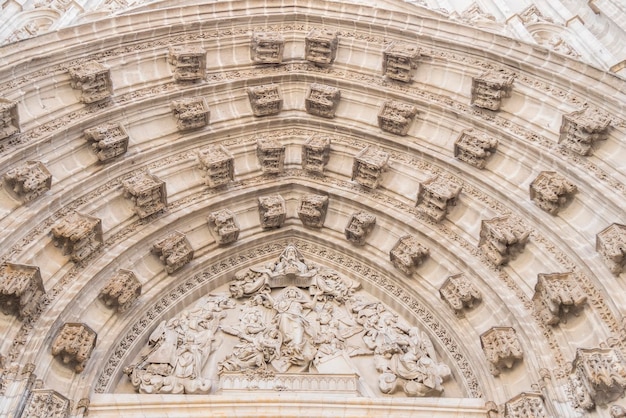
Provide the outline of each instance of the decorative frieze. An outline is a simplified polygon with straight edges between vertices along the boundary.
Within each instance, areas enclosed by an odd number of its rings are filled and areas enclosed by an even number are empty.
[[[163,263],[168,274],[172,274],[193,260],[194,251],[186,237],[182,232],[174,231],[163,237],[153,244],[152,252],[158,256]]]
[[[95,217],[89,215],[76,212],[72,212],[54,225],[51,230],[54,240],[54,246],[61,248],[64,255],[69,255],[71,260],[79,263],[101,247],[103,241],[101,220]]]
[[[364,245],[368,236],[372,231],[376,223],[376,216],[365,211],[359,211],[352,214],[344,230],[346,239],[356,245]]]
[[[282,62],[284,47],[284,40],[283,35],[279,32],[255,32],[252,37],[250,45],[250,55],[253,62],[259,64],[279,64]]]
[[[456,315],[460,318],[464,317],[464,310],[473,308],[476,305],[482,301],[482,295],[479,289],[462,273],[448,277],[439,290],[440,296],[453,310]]]
[[[107,307],[116,309],[116,311],[122,313],[126,311],[141,294],[142,286],[134,273],[128,270],[120,269],[117,273],[110,278],[100,292],[99,298]]]
[[[247,92],[254,116],[265,116],[278,114],[282,110],[283,100],[281,92],[278,85],[274,84],[266,84],[268,85],[263,85],[247,88]]]
[[[257,157],[263,173],[274,174],[283,172],[285,156],[285,146],[278,142],[276,139],[267,137],[259,137],[257,140]]]
[[[596,235],[596,251],[599,252],[602,257],[604,262],[611,272],[616,275],[621,274],[626,264],[626,225],[614,223]]]
[[[471,104],[478,107],[495,111],[500,109],[502,99],[511,96],[511,92],[514,79],[514,75],[508,73],[504,71],[487,70],[478,76],[472,79],[471,98]]]
[[[58,358],[65,364],[72,368],[77,374],[83,371],[86,363],[89,359],[96,344],[97,335],[95,331],[83,323],[65,323],[57,335],[52,344],[52,355]]]
[[[312,194],[306,194],[301,197],[297,213],[300,219],[305,226],[316,228],[322,228],[325,220],[329,200],[328,196]]]
[[[305,98],[305,105],[306,111],[310,114],[330,118],[334,118],[337,107],[340,100],[341,94],[340,90],[338,88],[318,83],[313,83],[308,87]]]
[[[378,124],[381,130],[403,136],[407,135],[410,126],[418,112],[416,107],[407,103],[396,101],[385,101],[378,113]]]
[[[530,236],[530,232],[519,220],[515,220],[507,216],[481,221],[481,226],[479,247],[491,262],[498,266],[506,264],[518,254],[523,251]]]
[[[544,322],[549,325],[555,325],[561,322],[566,322],[568,313],[576,315],[586,302],[587,296],[578,282],[575,276],[571,273],[554,273],[550,274],[539,274],[533,298],[535,308]]]
[[[383,52],[383,75],[389,78],[405,82],[410,82],[412,79],[412,70],[417,69],[417,61],[420,55],[420,52],[418,47],[414,45],[400,42],[392,42],[387,46]]]
[[[429,249],[424,246],[418,241],[416,237],[409,235],[405,235],[399,239],[390,252],[390,260],[394,265],[397,268],[406,274],[411,275],[415,269],[417,267],[423,263],[430,254]]]
[[[211,213],[207,219],[209,228],[213,237],[219,245],[226,245],[234,242],[239,238],[240,229],[235,217],[235,215],[231,210],[223,209]]]
[[[169,49],[168,62],[174,69],[173,74],[176,81],[193,81],[202,80],[205,78],[206,66],[206,51],[202,48],[198,46],[186,45],[181,46],[171,46]]]
[[[436,222],[439,222],[444,219],[450,207],[455,205],[462,188],[460,185],[454,184],[438,176],[435,176],[423,182],[419,183],[416,205],[419,211],[427,216]]]
[[[125,191],[124,196],[133,202],[135,212],[141,219],[145,218],[165,209],[167,206],[167,195],[165,182],[161,180],[157,177],[147,172],[139,172],[133,176],[122,181],[122,185]]]
[[[311,173],[323,174],[325,167],[329,160],[330,156],[331,137],[329,135],[321,134],[315,134],[306,140],[302,148],[302,169]]]
[[[387,170],[388,166],[389,154],[377,147],[368,145],[368,146],[359,152],[354,158],[352,172],[352,180],[355,181],[363,186],[374,189],[378,187],[382,180],[383,173]]]
[[[38,161],[26,161],[25,163],[8,171],[3,177],[4,182],[7,190],[18,199],[24,202],[28,202],[33,200],[47,191],[51,189],[52,179],[52,175],[44,165]]]
[[[263,229],[278,228],[282,226],[286,218],[286,209],[285,200],[278,194],[271,195],[258,197],[258,205],[260,224]]]
[[[564,147],[576,153],[585,156],[593,154],[593,147],[596,142],[607,139],[609,134],[611,119],[608,115],[596,109],[586,108],[582,110],[563,115],[560,130],[559,143]]]
[[[491,372],[494,376],[498,376],[505,368],[510,369],[514,366],[515,362],[523,359],[523,351],[515,330],[510,327],[493,327],[480,336],[481,342],[481,346],[489,363]]]
[[[211,145],[198,152],[198,158],[200,167],[203,171],[203,176],[205,180],[205,184],[211,188],[222,186],[234,180],[234,157],[223,145]]]
[[[482,132],[470,128],[463,131],[459,137],[455,142],[454,147],[454,156],[459,159],[468,163],[480,169],[484,168],[489,157],[497,151],[498,140]]]
[[[573,397],[574,406],[588,410],[593,409],[596,405],[603,407],[623,396],[626,389],[626,363],[621,352],[616,348],[599,348],[585,349],[579,348],[576,352],[576,356],[572,365],[572,373],[569,380],[571,393]]]
[[[556,215],[562,206],[564,206],[567,202],[577,191],[577,187],[560,174],[550,171],[542,171],[530,185],[530,198],[539,208],[554,215]]]
[[[106,162],[126,153],[129,141],[129,136],[124,126],[120,123],[107,123],[84,130],[85,138],[89,141],[99,160],[99,161]]]
[[[22,417],[35,417],[58,418],[65,418],[70,416],[70,400],[53,390],[37,389],[31,389],[29,396],[21,416]]]
[[[549,415],[546,409],[541,393],[530,393],[522,392],[505,403],[505,414],[504,418],[549,418]]]
[[[83,63],[76,67],[69,68],[69,72],[71,79],[70,85],[74,89],[81,90],[81,101],[87,104],[92,103],[106,99],[112,96],[113,92],[113,88],[110,73],[110,69],[99,63],[92,60]]]
[[[336,57],[338,45],[338,40],[337,33],[328,29],[320,29],[314,28],[305,36],[305,59],[317,65],[327,65],[333,63]]]
[[[4,314],[11,315],[16,315],[22,318],[28,317],[35,311],[39,302],[45,291],[42,280],[39,267],[6,262],[0,265],[0,309]]]
[[[170,107],[177,122],[177,128],[182,131],[201,128],[205,126],[209,123],[210,115],[210,109],[204,97],[192,97],[172,101]]]
[[[20,132],[19,116],[17,107],[17,103],[0,97],[0,140],[7,138],[15,134]]]

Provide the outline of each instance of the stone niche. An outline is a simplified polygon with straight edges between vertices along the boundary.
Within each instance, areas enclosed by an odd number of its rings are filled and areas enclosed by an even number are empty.
[[[173,68],[173,75],[175,80],[180,81],[196,81],[205,79],[206,67],[206,51],[202,48],[198,46],[186,45],[181,46],[172,46],[169,48],[168,61]]]
[[[167,273],[171,274],[177,271],[193,260],[194,250],[184,234],[178,231],[173,231],[163,237],[153,244],[152,252],[157,255],[164,265]]]
[[[278,194],[271,195],[258,197],[258,207],[260,223],[262,228],[265,229],[279,228],[284,224],[286,217],[286,206],[284,198]]]
[[[560,322],[567,323],[567,315],[570,313],[577,316],[587,301],[587,296],[579,284],[577,279],[573,273],[569,272],[565,273],[539,274],[533,298],[535,308],[546,325],[555,325]]]
[[[419,211],[437,223],[444,219],[451,206],[455,206],[462,187],[452,183],[436,175],[424,182],[419,183],[416,205]]]
[[[479,247],[487,257],[494,265],[498,266],[506,264],[518,254],[523,251],[531,233],[519,220],[515,220],[507,216],[502,217],[498,217],[488,220],[482,220],[480,234]]]
[[[128,309],[141,294],[142,290],[142,286],[134,273],[129,270],[120,269],[117,273],[110,278],[100,292],[99,298],[107,307],[116,309],[117,312],[122,313]]]
[[[310,114],[327,118],[334,118],[336,110],[340,100],[341,94],[340,90],[338,88],[318,83],[313,83],[308,87],[305,98],[305,110]]]
[[[611,120],[608,115],[596,109],[586,108],[582,110],[563,115],[560,130],[559,142],[561,146],[583,156],[587,156],[593,154],[593,148],[596,142],[607,139],[609,135]]]
[[[347,240],[356,245],[365,245],[367,237],[373,230],[376,223],[376,216],[366,211],[359,211],[352,214],[344,230],[345,236]]]
[[[454,147],[454,155],[457,159],[461,160],[482,170],[486,165],[488,158],[495,153],[498,144],[498,140],[482,132],[470,128],[463,131],[459,137],[455,142]]]
[[[262,172],[268,174],[277,174],[282,173],[284,169],[285,151],[286,147],[276,140],[272,138],[264,137],[259,137],[257,140],[257,158],[261,167]]]
[[[390,260],[394,265],[398,269],[407,275],[411,275],[419,265],[420,265],[429,257],[430,253],[429,249],[424,246],[418,241],[416,237],[409,235],[405,235],[398,240],[390,252]]]
[[[522,392],[505,403],[505,418],[549,418],[548,412],[546,409],[542,393],[534,392],[530,393],[526,392]]]
[[[60,248],[64,255],[69,255],[71,260],[75,262],[79,262],[83,260],[99,249],[103,243],[102,223],[100,219],[89,215],[76,212],[72,212],[54,225],[51,230],[53,237],[55,246]]]
[[[417,69],[417,61],[420,55],[420,51],[418,47],[414,45],[400,42],[392,42],[383,50],[383,75],[391,79],[407,82],[412,81],[412,70]]]
[[[253,114],[259,117],[279,114],[282,109],[283,105],[282,94],[277,84],[268,84],[252,87],[248,87],[247,92],[252,110]]]
[[[19,116],[17,107],[17,103],[0,97],[0,140],[7,138],[20,132]]]
[[[621,352],[616,348],[599,348],[585,349],[579,348],[576,352],[576,356],[572,364],[572,371],[569,378],[570,389],[573,396],[573,402],[575,406],[587,410],[591,410],[598,406],[603,407],[623,396],[626,388],[626,363]]]
[[[204,127],[209,123],[210,115],[210,109],[204,97],[192,97],[172,101],[170,107],[176,120],[178,130],[182,131],[187,130],[198,129]]]
[[[511,96],[512,87],[515,76],[504,71],[487,70],[478,76],[472,79],[471,98],[471,104],[478,107],[494,111],[500,110],[501,105],[502,98],[507,98]]]
[[[301,197],[297,213],[304,226],[315,228],[322,228],[326,217],[329,199],[328,196],[312,194],[306,194]]]
[[[452,309],[457,317],[461,318],[464,317],[464,311],[471,309],[476,305],[480,303],[482,299],[482,295],[479,289],[467,278],[465,274],[462,273],[448,277],[439,290],[440,296]]]
[[[133,202],[135,213],[142,219],[150,216],[167,208],[167,199],[166,184],[156,176],[146,172],[140,172],[122,181],[122,185],[124,189],[124,196]]]
[[[81,91],[81,101],[87,104],[97,102],[111,97],[113,93],[113,88],[110,73],[110,69],[95,61],[91,60],[79,65],[75,67],[69,68],[69,72],[71,79],[71,87]]]
[[[203,171],[203,176],[208,187],[213,188],[225,185],[234,180],[234,157],[223,145],[211,145],[199,151],[198,152],[198,159],[200,167]]]
[[[541,209],[555,216],[561,208],[566,204],[577,191],[577,187],[560,174],[550,171],[542,171],[530,185],[530,199]]]
[[[338,45],[337,32],[327,29],[312,28],[305,38],[305,59],[317,65],[328,65],[333,63],[336,57]]]
[[[97,335],[95,331],[83,323],[65,323],[57,335],[52,344],[52,355],[60,359],[65,364],[72,368],[77,374],[84,370],[86,363],[89,359],[96,344]]]
[[[16,315],[21,318],[25,318],[33,314],[36,310],[41,298],[45,293],[39,267],[33,266],[6,262],[0,265],[0,308],[4,314],[11,315]]]
[[[626,264],[626,225],[614,223],[597,234],[596,239],[596,251],[600,253],[605,264],[614,275],[618,275],[622,273]]]
[[[499,376],[504,369],[511,369],[515,363],[523,359],[523,351],[514,328],[508,327],[493,327],[480,336],[481,346],[489,363],[491,373],[495,376]]]
[[[374,189],[378,187],[382,181],[383,173],[387,170],[388,166],[389,154],[376,146],[372,146],[368,145],[354,157],[351,179],[359,184],[368,188]]]
[[[107,123],[84,130],[85,139],[90,142],[92,147],[100,162],[107,162],[127,152],[129,141],[129,136],[124,126],[120,123]]]
[[[377,114],[379,128],[384,131],[403,136],[407,135],[410,126],[418,112],[416,107],[407,103],[396,101],[385,101]]]
[[[239,238],[240,229],[234,213],[230,210],[226,209],[222,209],[211,213],[207,219],[208,225],[212,235],[218,244],[219,245],[226,245],[234,242]]]
[[[26,161],[25,163],[6,172],[3,178],[6,190],[17,199],[25,203],[33,200],[51,189],[52,179],[52,175],[44,165],[38,161]]]
[[[302,169],[310,173],[322,174],[330,158],[330,147],[332,139],[330,135],[320,134],[315,134],[306,140],[302,148]]]
[[[53,390],[39,389],[31,389],[21,417],[34,417],[57,418],[64,418],[70,416],[71,405],[70,400]]]
[[[257,64],[279,64],[282,62],[284,49],[284,39],[282,34],[278,32],[255,32],[252,37],[250,45],[250,55],[253,62]]]

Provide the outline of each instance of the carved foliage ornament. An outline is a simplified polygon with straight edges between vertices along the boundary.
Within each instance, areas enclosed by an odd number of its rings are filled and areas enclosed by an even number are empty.
[[[341,94],[340,90],[338,88],[313,82],[308,88],[305,98],[305,105],[306,111],[310,114],[330,118],[334,118],[336,110],[340,100]]]
[[[8,171],[3,177],[6,188],[9,192],[24,202],[28,202],[34,199],[51,189],[52,179],[52,175],[44,165],[38,161],[29,161],[19,166]]]
[[[480,336],[482,348],[490,366],[491,372],[494,376],[498,376],[504,368],[510,369],[514,366],[515,362],[523,359],[523,352],[515,331],[512,327],[494,327],[489,330]]]
[[[388,168],[389,154],[377,147],[368,145],[367,147],[362,150],[354,157],[352,173],[352,180],[355,181],[361,185],[372,189],[377,188],[382,181],[382,175]]]
[[[107,123],[105,124],[96,126],[85,130],[84,132],[86,139],[92,143],[91,145],[100,161],[105,162],[111,160],[116,157],[125,154],[127,151],[129,140],[129,135],[121,123]]]
[[[587,108],[567,114],[563,116],[560,132],[559,143],[564,147],[574,152],[584,156],[593,154],[593,145],[598,141],[606,140],[609,134],[611,121],[608,115],[596,109]]]
[[[596,251],[598,251],[602,257],[605,264],[613,274],[617,275],[621,273],[626,265],[626,225],[614,223],[596,235]]]
[[[120,313],[125,312],[140,295],[142,288],[141,284],[134,273],[128,270],[120,269],[115,275],[110,278],[100,292],[99,297],[107,307],[114,308]]]
[[[314,28],[305,36],[305,59],[317,65],[327,65],[335,61],[338,45],[338,40],[337,33],[331,30]]]
[[[486,70],[487,71],[472,79],[471,100],[471,104],[478,107],[496,111],[500,109],[502,99],[511,96],[511,92],[514,79],[513,75],[505,71]]]
[[[482,300],[482,295],[478,288],[463,274],[459,274],[448,277],[439,290],[440,296],[453,310],[458,317],[464,317],[464,309],[471,309]]]
[[[393,79],[405,82],[410,82],[412,78],[412,70],[417,69],[417,61],[420,55],[419,49],[417,46],[400,42],[392,42],[387,46],[383,52],[383,75]]]
[[[282,62],[284,47],[284,39],[282,34],[278,32],[255,32],[252,37],[250,47],[250,54],[253,62],[259,64],[279,64]]]
[[[210,110],[206,100],[202,97],[191,97],[172,101],[170,108],[171,108],[179,130],[188,130],[201,128],[205,126],[209,123],[210,115]]]
[[[0,308],[4,314],[15,314],[23,318],[33,314],[41,298],[45,292],[41,276],[39,267],[34,266],[10,263],[7,262],[0,265]]]
[[[482,221],[481,226],[479,246],[490,261],[497,266],[506,264],[519,253],[524,250],[526,244],[530,236],[530,231],[521,222],[506,216]]]
[[[418,241],[416,237],[409,235],[405,235],[399,239],[390,252],[390,260],[394,265],[397,268],[406,274],[411,275],[416,267],[422,264],[430,254],[429,249],[424,246]]]
[[[545,211],[550,213],[556,215],[561,207],[565,205],[572,195],[577,192],[577,187],[561,175],[555,172],[547,171],[542,171],[530,185],[530,198],[536,205]]]
[[[70,255],[71,260],[75,262],[79,262],[83,260],[100,248],[103,242],[102,226],[101,220],[92,216],[76,212],[72,212],[53,226],[51,230],[54,240],[54,245],[61,248],[64,255]]]
[[[278,85],[274,84],[269,84],[267,85],[263,85],[247,88],[247,92],[253,113],[256,116],[265,116],[278,114],[282,110],[283,100],[281,92]]]
[[[586,302],[587,296],[572,273],[554,273],[552,274],[539,274],[537,283],[535,287],[535,293],[533,300],[535,304],[535,308],[539,313],[544,322],[549,325],[555,325],[561,322],[566,322],[568,312],[577,315]]]
[[[20,132],[19,117],[17,107],[17,103],[8,100],[0,97],[0,140],[7,138],[15,134]]]
[[[477,131],[472,128],[463,131],[459,137],[455,142],[454,149],[454,153],[455,157],[472,165],[480,169],[484,168],[489,157],[497,151],[498,140],[482,132]]]
[[[183,233],[177,231],[173,231],[160,239],[153,244],[152,250],[165,265],[165,268],[168,274],[174,273],[192,260],[194,255],[194,251],[186,237]]]
[[[178,81],[193,81],[205,79],[206,65],[206,52],[202,47],[187,45],[182,46],[171,46],[169,49],[168,61],[174,68],[174,78]]]
[[[385,101],[378,113],[378,123],[381,130],[403,136],[407,135],[410,126],[418,112],[416,107],[406,103],[395,101]]]
[[[140,172],[122,182],[125,197],[130,199],[134,205],[134,209],[140,219],[142,219],[161,211],[167,207],[167,195],[165,182],[161,180],[157,177],[149,173],[144,172]]]
[[[78,66],[70,68],[69,72],[71,79],[71,87],[75,89],[81,90],[81,101],[88,104],[100,101],[111,97],[113,93],[113,88],[109,69],[103,65],[95,61],[88,61]]]
[[[223,145],[212,145],[199,151],[198,156],[200,167],[204,171],[205,184],[212,188],[224,185],[234,180],[234,157]]]
[[[211,213],[208,218],[208,223],[211,233],[216,241],[220,245],[226,245],[235,242],[239,236],[240,229],[233,212],[227,209],[224,209]]]
[[[616,348],[595,348],[591,349],[578,349],[572,365],[572,373],[570,377],[570,388],[575,406],[588,410],[593,409],[596,405],[603,406],[623,396],[626,388],[626,363],[621,352]]]
[[[444,219],[450,207],[455,205],[462,188],[458,185],[446,181],[438,175],[419,184],[417,196],[417,207],[419,211],[429,217],[437,223]]]
[[[82,323],[65,323],[57,335],[52,344],[52,352],[53,356],[57,357],[65,364],[69,365],[77,373],[82,372],[96,344],[97,337],[96,332],[86,325]]]
[[[323,134],[315,134],[307,139],[302,148],[302,167],[305,171],[320,174],[324,173],[324,169],[330,158],[330,153],[331,137]]]

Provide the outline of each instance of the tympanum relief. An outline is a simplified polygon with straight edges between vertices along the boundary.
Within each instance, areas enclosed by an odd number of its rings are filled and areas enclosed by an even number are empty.
[[[406,322],[381,302],[373,299],[360,289],[360,284],[334,270],[306,260],[295,246],[290,243],[276,260],[239,271],[229,285],[229,293],[207,295],[175,317],[162,321],[151,334],[144,350],[125,370],[134,388],[141,393],[221,393],[252,390],[261,391],[339,390],[343,393],[365,396],[379,396],[396,392],[410,396],[438,396],[444,391],[444,383],[452,375],[449,367],[438,360],[434,347],[426,333]]]

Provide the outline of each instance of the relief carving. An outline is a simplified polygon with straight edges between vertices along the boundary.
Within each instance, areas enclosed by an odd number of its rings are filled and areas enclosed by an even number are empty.
[[[15,134],[20,132],[19,117],[17,106],[17,103],[8,100],[0,97],[0,140],[7,138]]]
[[[203,171],[203,175],[205,179],[205,184],[211,188],[222,186],[234,180],[234,157],[223,145],[212,145],[197,152],[200,166]]]
[[[511,97],[512,86],[514,79],[514,75],[504,71],[487,70],[478,76],[472,79],[471,98],[471,104],[478,107],[490,110],[496,111],[500,109],[502,99]]]
[[[278,142],[276,139],[268,137],[259,137],[257,140],[257,157],[263,173],[274,174],[282,173],[284,168],[285,152],[285,146]]]
[[[329,160],[330,156],[330,150],[331,138],[329,135],[321,134],[315,134],[306,140],[302,148],[302,167],[305,171],[319,174],[323,174],[325,167]]]
[[[439,222],[445,218],[451,206],[455,206],[462,187],[458,185],[448,182],[439,176],[435,176],[423,182],[419,183],[416,206],[420,212],[427,216],[436,222]]]
[[[112,96],[113,92],[113,88],[110,73],[110,69],[99,63],[92,60],[84,63],[76,67],[69,68],[69,72],[71,79],[70,85],[74,89],[81,90],[81,101],[87,104],[92,103],[106,99]]]
[[[106,162],[126,153],[129,141],[129,135],[121,123],[107,123],[105,124],[96,126],[85,130],[84,134],[86,138],[91,144],[100,162]]]
[[[530,198],[541,209],[554,215],[566,204],[577,191],[577,187],[560,174],[550,171],[542,171],[530,185]]]
[[[97,336],[96,332],[86,325],[82,323],[65,323],[57,335],[52,344],[52,355],[59,358],[65,364],[72,368],[77,374],[83,371],[86,363],[89,359],[94,348],[95,348]]]
[[[281,92],[278,85],[274,84],[268,84],[252,87],[248,87],[247,92],[254,116],[264,116],[277,114],[282,110],[283,100]]]
[[[18,167],[9,170],[3,177],[6,190],[18,199],[24,202],[28,202],[33,200],[47,191],[51,189],[52,175],[44,165],[38,161],[25,161],[27,162]]]
[[[336,110],[340,100],[341,94],[340,90],[338,88],[318,83],[313,83],[308,87],[305,99],[305,108],[308,113],[314,115],[329,118],[334,118]]]
[[[596,235],[596,251],[599,252],[602,257],[605,264],[614,275],[620,275],[626,265],[626,225],[614,223]]]
[[[559,142],[562,146],[574,152],[584,156],[593,154],[593,147],[597,141],[606,140],[609,135],[611,120],[608,115],[596,109],[586,108],[582,110],[563,115],[560,131]]]
[[[165,182],[161,180],[157,177],[149,173],[143,172],[139,172],[133,176],[122,181],[122,185],[124,189],[124,196],[133,202],[135,213],[142,219],[166,209],[167,205],[167,195]]]
[[[259,64],[279,64],[282,62],[284,47],[284,39],[282,34],[278,32],[255,32],[252,37],[250,47],[250,55],[253,62]]]
[[[61,248],[64,255],[69,255],[71,260],[75,262],[79,262],[83,260],[100,248],[103,242],[102,227],[101,220],[92,216],[76,212],[72,212],[53,226],[51,230],[54,240],[54,246]]]
[[[415,106],[405,103],[397,101],[385,101],[378,113],[378,124],[381,130],[403,136],[407,135],[410,126],[418,112]]]
[[[153,245],[152,252],[158,256],[163,263],[168,274],[174,273],[192,260],[194,255],[194,251],[186,237],[183,233],[177,231],[173,231],[157,241]]]
[[[273,195],[263,196],[258,198],[258,205],[260,222],[262,229],[278,228],[282,226],[286,218],[286,208],[285,201],[278,193]]]
[[[325,220],[329,201],[328,196],[311,194],[308,194],[301,197],[298,210],[298,215],[303,224],[306,226],[314,228],[322,228]]]
[[[314,28],[305,36],[305,59],[317,65],[328,65],[333,63],[336,57],[338,45],[338,38],[336,32],[326,29],[318,29]]]
[[[514,220],[507,216],[503,216],[481,221],[479,247],[491,262],[498,266],[506,264],[518,254],[523,251],[530,236],[530,231],[519,221]]]
[[[194,97],[171,101],[170,107],[172,110],[177,123],[177,128],[182,131],[201,128],[205,126],[209,123],[210,115],[210,109],[204,97]]]
[[[455,157],[472,165],[480,169],[484,168],[489,157],[497,151],[498,140],[482,132],[477,131],[472,128],[463,131],[459,137],[455,142],[454,149],[454,153]]]
[[[134,273],[128,270],[121,269],[113,276],[112,276],[101,290],[99,296],[100,299],[107,307],[116,309],[120,313],[125,312],[141,294],[142,288],[141,284]]]
[[[27,402],[21,415],[21,417],[35,417],[58,418],[65,418],[70,416],[70,400],[53,390],[35,389],[31,389]]]
[[[572,366],[572,373],[569,380],[574,406],[588,410],[594,409],[595,405],[603,407],[623,396],[626,388],[626,363],[621,352],[616,348],[602,348],[582,349],[578,348]]]
[[[218,244],[219,245],[226,245],[234,242],[238,239],[240,230],[239,226],[235,218],[235,214],[231,211],[227,209],[224,209],[217,211],[210,214],[207,220],[212,235]]]
[[[376,222],[376,218],[374,215],[364,211],[359,211],[352,214],[350,219],[344,230],[346,239],[356,245],[364,245],[368,236],[374,228]]]
[[[580,310],[585,304],[587,300],[587,296],[572,273],[555,273],[551,274],[539,274],[533,298],[535,304],[535,308],[539,313],[544,322],[548,325],[555,325],[561,322],[566,323],[568,312],[578,316]]]
[[[389,78],[405,82],[410,82],[412,79],[412,70],[417,69],[417,61],[420,55],[419,49],[417,46],[400,42],[392,42],[387,46],[383,52],[383,75]]]
[[[34,313],[41,298],[45,293],[39,267],[5,262],[0,267],[0,308],[4,314],[11,315],[16,315],[21,318],[26,318]]]
[[[482,298],[481,292],[479,290],[463,273],[448,277],[439,290],[440,296],[453,310],[455,314],[460,318],[464,317],[464,310],[472,309],[473,307],[481,302]]]
[[[394,265],[397,268],[406,274],[411,275],[415,269],[417,267],[423,263],[430,254],[429,249],[424,246],[418,241],[416,237],[409,235],[405,235],[399,239],[390,252],[390,260]]]
[[[519,341],[516,334],[515,329],[508,327],[493,327],[480,336],[481,342],[481,346],[488,361],[491,372],[494,376],[498,376],[505,368],[510,369],[514,366],[515,362],[523,360],[523,352]]]
[[[170,65],[174,67],[174,79],[178,81],[193,81],[202,80],[205,78],[206,66],[206,52],[202,47],[187,45],[182,46],[171,46],[169,49],[168,61]]]
[[[363,186],[373,189],[377,188],[382,181],[383,172],[387,170],[388,166],[389,154],[376,146],[368,145],[354,157],[352,172],[352,181],[355,181]]]
[[[544,403],[543,396],[539,393],[529,393],[523,392],[505,403],[505,418],[550,418]]]

